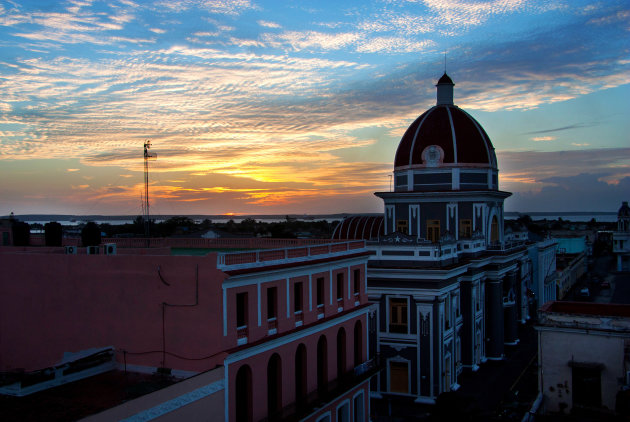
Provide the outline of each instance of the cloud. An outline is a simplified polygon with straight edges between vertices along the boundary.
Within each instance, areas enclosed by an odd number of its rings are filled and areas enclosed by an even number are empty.
[[[540,142],[551,141],[556,140],[556,137],[550,136],[542,136],[540,137],[534,137],[530,139],[535,142]]]
[[[547,185],[539,191],[518,192],[506,200],[506,210],[523,212],[532,211],[546,211],[550,212],[569,211],[616,211],[622,200],[626,200],[630,189],[630,177],[626,177],[620,180],[616,184],[608,183],[602,180],[603,174],[586,174],[582,173],[571,177],[554,177],[541,180]]]
[[[568,130],[578,129],[596,126],[600,123],[596,122],[592,122],[590,123],[578,123],[566,126],[556,128],[539,130],[527,132],[523,134],[543,134],[556,132]]]
[[[277,23],[268,21],[260,20],[256,22],[261,26],[267,28],[275,28],[273,29],[282,28],[280,27],[282,26]]]

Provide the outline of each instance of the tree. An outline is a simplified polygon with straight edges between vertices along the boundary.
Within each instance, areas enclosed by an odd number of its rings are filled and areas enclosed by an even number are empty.
[[[45,246],[62,246],[62,241],[63,231],[61,223],[56,222],[49,222],[44,225],[45,237]]]
[[[88,222],[84,227],[81,232],[81,237],[83,246],[96,246],[100,245],[101,241],[101,232],[99,227],[96,223],[92,222]]]

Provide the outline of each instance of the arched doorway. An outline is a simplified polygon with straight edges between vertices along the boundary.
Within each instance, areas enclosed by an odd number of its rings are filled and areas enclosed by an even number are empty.
[[[363,345],[362,324],[360,320],[355,323],[354,330],[354,367],[359,366],[363,361]]]
[[[338,331],[337,338],[337,378],[340,379],[346,371],[346,335],[345,330],[342,326]]]
[[[496,215],[494,215],[492,219],[491,225],[490,238],[490,242],[494,244],[499,242],[499,229],[498,220]]]
[[[267,383],[268,405],[268,413],[269,419],[273,419],[273,416],[277,414],[282,408],[281,404],[282,400],[281,396],[282,388],[281,360],[279,354],[274,353],[269,360],[267,371]]]
[[[296,398],[296,402],[299,404],[306,402],[307,390],[307,355],[306,348],[304,344],[300,344],[297,349],[295,357],[295,378]]]
[[[248,365],[244,365],[239,368],[236,376],[235,385],[235,398],[236,420],[238,422],[248,422],[252,421],[252,379],[251,370]]]
[[[317,384],[319,392],[323,392],[327,390],[328,377],[327,370],[328,372],[327,349],[327,338],[323,335],[318,339],[317,350]]]

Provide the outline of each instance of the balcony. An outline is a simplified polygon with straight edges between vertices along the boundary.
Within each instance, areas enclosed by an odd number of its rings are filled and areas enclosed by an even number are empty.
[[[290,422],[299,421],[316,410],[325,406],[351,390],[366,382],[384,368],[378,355],[376,357],[361,364],[355,367],[339,378],[332,381],[327,384],[325,389],[320,391],[316,390],[307,395],[306,399],[301,403],[294,403],[282,409],[281,411],[269,418],[262,419],[263,422],[278,421]],[[366,396],[366,401],[370,398]]]

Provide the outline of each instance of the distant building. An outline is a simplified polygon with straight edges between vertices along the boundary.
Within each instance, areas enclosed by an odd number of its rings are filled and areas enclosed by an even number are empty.
[[[539,390],[543,396],[543,408],[546,413],[575,413],[585,410],[599,412],[602,420],[611,419],[616,412],[627,412],[630,397],[627,391],[630,387],[630,305],[571,302],[548,302],[540,309],[537,328],[539,347],[538,361],[539,373]]]
[[[562,300],[570,290],[586,272],[588,264],[587,257],[590,250],[587,244],[585,236],[568,237],[554,239],[558,242],[558,248],[556,256],[556,268],[557,272],[556,291],[556,300]]]
[[[366,276],[367,251],[363,241],[339,242],[269,239],[232,239],[225,241],[206,239],[154,239],[155,249],[127,247],[143,239],[108,239],[103,247],[81,248],[0,248],[0,267],[3,275],[0,281],[0,370],[3,376],[2,394],[25,395],[106,371],[117,370],[151,373],[167,373],[185,381],[94,416],[94,421],[155,416],[161,420],[199,420],[199,415],[228,422],[288,418],[310,421],[334,421],[365,420],[369,414],[369,379],[375,372],[376,346],[370,347],[370,334],[375,332],[375,307],[368,303]],[[260,249],[237,252],[211,252],[209,248],[250,247],[258,245]]]
[[[613,232],[613,252],[617,257],[617,271],[630,271],[630,208],[627,201],[623,201],[622,205],[618,211],[618,215],[617,230]]]
[[[528,255],[532,264],[532,278],[531,283],[534,295],[534,301],[535,309],[547,302],[556,300],[557,271],[556,270],[556,260],[557,240],[549,238],[528,247]]]

